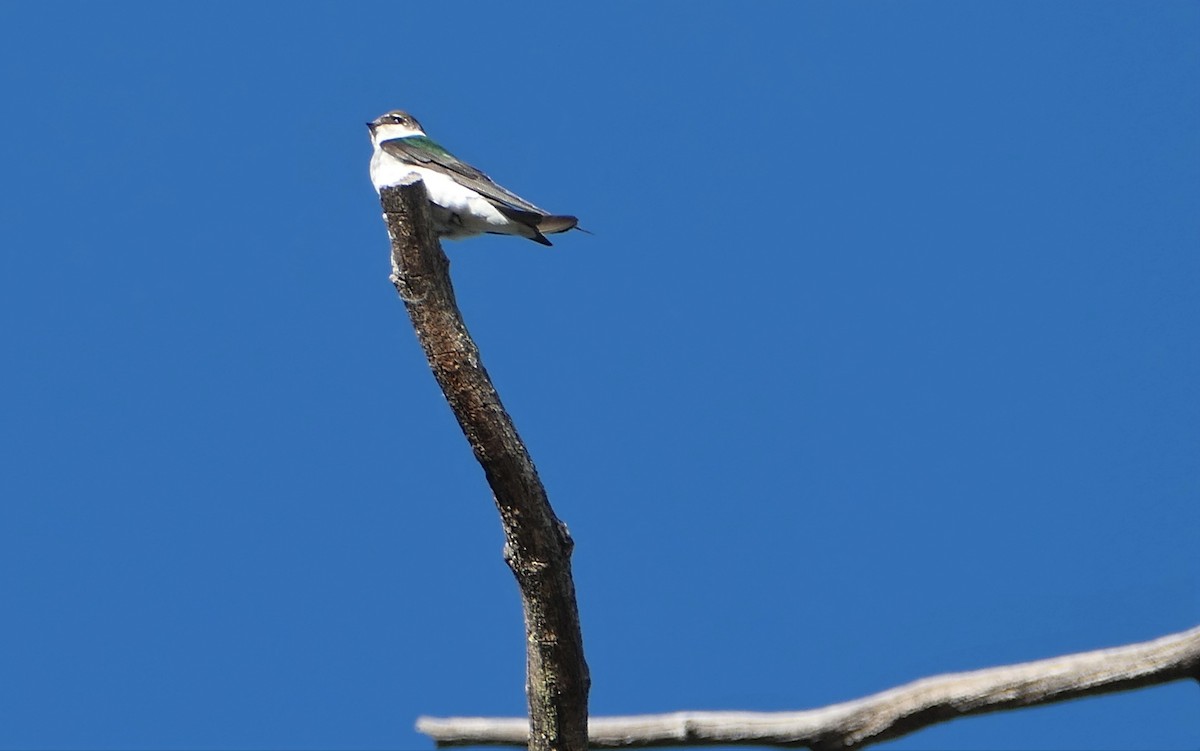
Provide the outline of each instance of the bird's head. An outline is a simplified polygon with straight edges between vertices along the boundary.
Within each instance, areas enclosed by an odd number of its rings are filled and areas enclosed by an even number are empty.
[[[400,110],[392,110],[367,123],[373,143],[377,144],[384,141],[400,138],[425,135],[422,126],[412,115]]]

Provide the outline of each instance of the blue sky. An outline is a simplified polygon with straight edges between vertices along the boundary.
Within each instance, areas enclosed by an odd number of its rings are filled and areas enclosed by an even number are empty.
[[[422,749],[432,745],[411,729],[418,714],[514,715],[524,710],[522,632],[517,590],[500,556],[502,538],[485,482],[434,383],[388,280],[387,239],[367,173],[366,120],[397,106],[413,111],[436,139],[542,207],[578,215],[594,235],[561,235],[552,250],[510,237],[447,243],[460,305],[577,547],[574,561],[597,715],[696,709],[798,709],[854,698],[919,677],[1149,639],[1200,623],[1200,396],[1200,45],[1197,3],[614,4],[588,5],[359,5],[5,4],[0,7],[0,73],[8,106],[0,124],[0,346],[5,354],[0,412],[0,749]],[[956,722],[887,744],[892,749],[1184,749],[1200,743],[1196,684],[1174,686]]]

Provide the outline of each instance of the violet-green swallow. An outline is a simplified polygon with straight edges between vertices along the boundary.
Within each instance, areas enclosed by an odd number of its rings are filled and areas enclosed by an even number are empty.
[[[459,160],[427,136],[419,122],[405,111],[392,110],[367,123],[375,150],[370,163],[370,177],[377,191],[400,182],[408,175],[416,173],[422,178],[429,196],[437,234],[452,240],[484,233],[518,235],[548,246],[552,244],[544,235],[564,232],[576,227],[578,220],[574,216],[550,214],[493,182],[486,174]]]

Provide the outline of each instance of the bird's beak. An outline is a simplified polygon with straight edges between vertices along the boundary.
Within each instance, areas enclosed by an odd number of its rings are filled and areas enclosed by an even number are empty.
[[[365,123],[368,128],[373,131],[376,126],[377,125],[373,122],[367,122]]]

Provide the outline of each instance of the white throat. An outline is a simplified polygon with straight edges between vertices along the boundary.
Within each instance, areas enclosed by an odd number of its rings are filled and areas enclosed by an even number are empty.
[[[386,123],[378,126],[374,129],[372,136],[373,145],[376,147],[383,141],[415,136],[425,136],[425,133],[419,128],[393,123]]]

